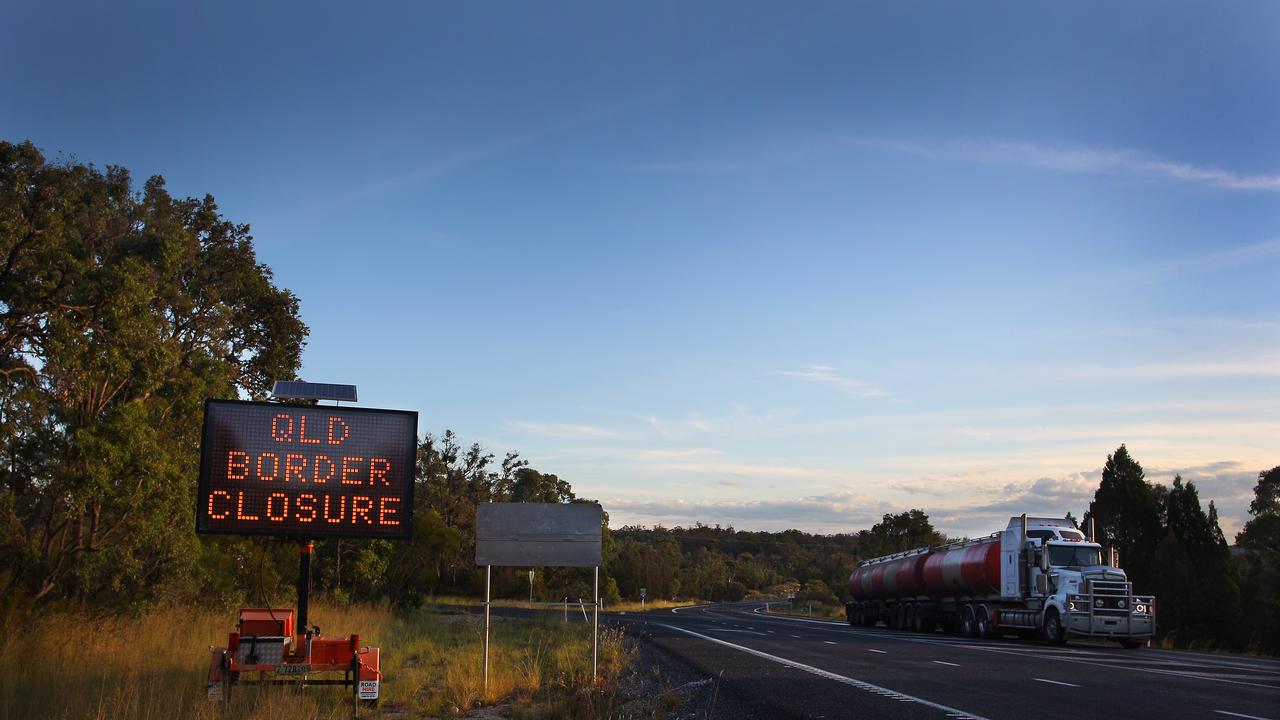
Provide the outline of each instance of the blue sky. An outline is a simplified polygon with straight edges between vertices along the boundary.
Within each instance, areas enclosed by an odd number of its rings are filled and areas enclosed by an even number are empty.
[[[358,383],[363,405],[419,409],[423,429],[450,429],[499,453],[513,449],[605,505],[615,523],[713,524],[829,532],[863,529],[882,514],[920,506],[949,534],[989,533],[1017,512],[1082,514],[1107,454],[1123,442],[1159,482],[1179,471],[1219,505],[1229,535],[1241,525],[1258,471],[1280,464],[1280,227],[1280,5],[1273,3],[463,3],[157,3],[152,5],[46,2],[9,7],[0,35],[0,138],[33,141],[47,153],[164,176],[176,195],[214,194],[228,218],[252,224],[260,257],[299,298],[312,333],[301,374],[309,380]]]

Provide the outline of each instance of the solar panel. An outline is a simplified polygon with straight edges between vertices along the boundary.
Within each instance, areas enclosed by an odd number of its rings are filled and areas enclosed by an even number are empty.
[[[273,386],[272,395],[277,398],[328,400],[351,402],[357,402],[357,393],[355,385],[324,383],[313,383],[301,381],[288,381],[276,380]]]

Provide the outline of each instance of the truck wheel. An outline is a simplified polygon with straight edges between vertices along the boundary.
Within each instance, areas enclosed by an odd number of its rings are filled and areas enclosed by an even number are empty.
[[[1050,608],[1046,613],[1044,623],[1044,634],[1046,639],[1053,644],[1061,646],[1067,643],[1066,631],[1061,621],[1059,613],[1055,608]]]
[[[992,634],[988,609],[984,606],[980,606],[977,610],[975,616],[975,625],[976,637],[983,639],[990,638]]]

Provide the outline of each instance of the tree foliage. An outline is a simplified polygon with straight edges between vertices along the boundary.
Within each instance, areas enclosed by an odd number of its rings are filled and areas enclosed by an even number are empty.
[[[1236,538],[1237,545],[1245,550],[1242,586],[1242,605],[1248,645],[1257,649],[1280,653],[1280,465],[1260,473],[1249,510],[1251,517]]]
[[[1156,546],[1162,537],[1160,507],[1151,485],[1147,483],[1141,465],[1131,457],[1123,443],[1115,452],[1107,457],[1100,485],[1084,517],[1086,525],[1093,519],[1099,543],[1118,551],[1125,568],[1135,585],[1140,588],[1149,587],[1152,577],[1151,568]]]
[[[10,568],[6,593],[23,591],[38,599],[53,597],[144,600],[162,591],[166,583],[199,574],[202,546],[192,532],[193,493],[203,399],[263,395],[272,379],[294,377],[308,328],[299,319],[297,298],[274,285],[271,270],[257,261],[248,227],[222,218],[212,197],[179,199],[170,196],[158,175],[136,192],[124,168],[48,162],[33,145],[0,142],[0,371],[0,447],[8,461],[0,467],[3,552]]]

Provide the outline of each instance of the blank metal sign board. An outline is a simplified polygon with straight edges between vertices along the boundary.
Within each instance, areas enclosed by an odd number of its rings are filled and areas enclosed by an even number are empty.
[[[602,507],[593,503],[482,503],[477,507],[476,562],[478,566],[556,567],[569,566],[588,567],[601,565]]]

